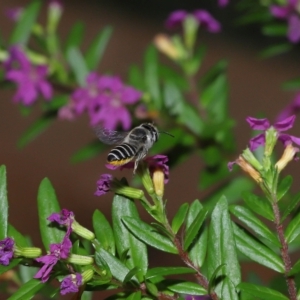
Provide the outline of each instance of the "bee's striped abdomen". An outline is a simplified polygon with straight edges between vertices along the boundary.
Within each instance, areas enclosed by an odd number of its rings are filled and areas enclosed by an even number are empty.
[[[110,151],[107,157],[107,162],[110,164],[117,165],[121,165],[125,164],[131,160],[133,159],[136,154],[137,151],[135,147],[127,143],[123,143],[123,144],[117,146]]]

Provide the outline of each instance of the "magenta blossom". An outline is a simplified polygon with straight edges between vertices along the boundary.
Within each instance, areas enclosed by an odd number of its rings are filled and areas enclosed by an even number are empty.
[[[151,176],[152,176],[154,171],[158,169],[160,169],[164,172],[165,180],[165,184],[168,182],[169,178],[169,166],[166,164],[168,160],[168,157],[164,155],[153,155],[155,156],[150,156],[144,159],[143,161],[147,163]],[[134,167],[134,163],[135,162],[131,161],[121,166],[117,166],[109,164],[106,164],[106,167],[111,170],[115,170],[119,168],[121,170],[125,168],[128,169],[133,169]]]
[[[74,213],[71,211],[66,210],[68,209],[62,209],[60,213],[53,213],[46,219],[52,222],[56,222],[59,224],[67,227],[67,236],[69,236],[72,230],[72,228],[71,227],[74,220]]]
[[[63,296],[64,295],[68,293],[75,293],[79,291],[79,288],[82,284],[82,275],[79,273],[75,273],[77,274],[73,274],[69,275],[62,280],[60,288],[60,292]]]
[[[14,251],[14,245],[15,243],[13,239],[9,237],[6,238],[0,241],[0,265],[4,265],[5,266],[9,265],[10,262],[13,257]]]
[[[179,27],[183,24],[182,23],[186,18],[186,17],[190,15],[194,17],[200,25],[201,26],[203,26],[206,30],[210,32],[215,33],[219,32],[221,30],[221,26],[219,22],[215,19],[214,19],[210,13],[205,10],[198,9],[191,13],[189,13],[183,10],[178,10],[171,13],[167,19],[165,23],[166,28],[170,29],[174,29]]]
[[[63,240],[61,244],[50,244],[50,253],[44,256],[37,258],[36,261],[44,264],[34,277],[35,278],[39,279],[40,278],[43,283],[47,281],[53,268],[60,259],[64,259],[68,258],[72,244],[68,236],[66,235]]]
[[[41,65],[33,66],[28,59],[23,51],[19,47],[15,46],[11,48],[9,53],[10,55],[8,59],[4,64],[4,68],[6,69],[6,73],[5,77],[7,80],[15,82],[17,85],[17,91],[14,97],[14,102],[20,102],[27,106],[31,105],[35,102],[39,95],[39,92],[46,100],[50,100],[52,96],[52,88],[50,84],[46,79],[48,72],[48,67],[45,65]],[[17,65],[17,68],[14,66]]]
[[[94,195],[99,196],[101,196],[105,194],[110,191],[111,187],[112,179],[113,181],[113,176],[109,174],[102,174],[97,182],[97,189]]]
[[[297,93],[295,97],[290,104],[286,106],[286,108],[281,111],[276,120],[279,121],[283,120],[292,115],[296,114],[300,112],[300,93]]]
[[[259,147],[260,146],[265,144],[265,131],[271,127],[270,122],[266,119],[258,119],[250,117],[249,116],[246,120],[252,129],[256,130],[260,130],[264,131],[264,132],[256,136],[250,140],[250,150],[252,151]],[[274,124],[273,126],[276,130],[278,135],[278,140],[279,140],[286,146],[289,144],[294,143],[298,145],[300,145],[300,138],[290,135],[282,133],[283,132],[288,130],[288,129],[292,128],[295,120],[295,115],[288,117],[285,119]]]
[[[124,85],[122,81],[116,76],[99,76],[95,73],[90,73],[86,79],[86,86],[76,89],[72,95],[71,101],[67,115],[72,117],[72,113],[79,115],[86,111],[89,115],[91,125],[95,125],[100,124],[104,127],[110,129],[115,129],[118,125],[120,123],[125,131],[131,127],[131,116],[126,106],[129,105],[134,104],[139,100],[142,95],[142,93],[130,86]]]
[[[286,19],[288,24],[288,29],[287,36],[289,40],[293,43],[298,43],[300,40],[300,22],[298,6],[298,0],[288,0],[287,4],[283,6],[277,5],[271,5],[270,8],[271,14],[275,17],[281,19]]]

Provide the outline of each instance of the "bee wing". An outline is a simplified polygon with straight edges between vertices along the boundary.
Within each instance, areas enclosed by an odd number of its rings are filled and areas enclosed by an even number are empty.
[[[114,145],[122,143],[122,142],[128,134],[130,132],[123,132],[110,130],[106,128],[96,127],[94,127],[94,131],[95,131],[97,137],[104,143],[110,145]]]

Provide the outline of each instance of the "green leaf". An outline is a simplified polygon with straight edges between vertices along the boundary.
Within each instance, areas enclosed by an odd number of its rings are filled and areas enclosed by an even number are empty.
[[[123,282],[126,277],[126,276],[130,271],[123,263],[114,256],[105,250],[101,248],[100,248],[96,251],[95,255],[97,256],[97,255],[101,256],[101,259],[105,261],[109,267],[112,275],[113,275],[113,277],[121,282]],[[133,279],[133,280],[137,282],[137,280],[134,276]]]
[[[20,44],[25,45],[28,41],[34,25],[36,21],[41,5],[41,1],[34,1],[28,5],[24,10],[19,20],[15,23],[16,25],[14,29],[10,39],[10,43],[11,45]]]
[[[260,264],[276,271],[280,273],[284,273],[284,267],[283,263],[281,259],[278,255],[265,245],[254,238],[250,233],[245,230],[240,229],[236,224],[232,223],[234,231],[236,245],[239,251],[244,255],[254,261]]]
[[[175,215],[172,221],[172,228],[174,233],[176,234],[179,230],[183,223],[185,219],[189,208],[189,204],[187,203],[183,203],[180,207],[176,214]]]
[[[135,267],[139,267],[140,271],[138,274],[138,279],[142,281],[143,277],[146,273],[148,265],[148,261],[147,250],[146,245],[130,232],[127,227],[123,223],[123,218],[126,217],[133,218],[138,221],[139,217],[137,209],[133,200],[127,198],[119,195],[115,195],[113,200],[112,213],[113,231],[114,229],[115,240],[117,251],[120,257],[127,250],[129,258],[126,264],[131,270]]]
[[[6,168],[3,164],[0,167],[0,240],[2,240],[7,237],[8,219],[8,207],[7,192],[6,173]]]
[[[170,285],[167,288],[172,291],[178,293],[182,294],[195,295],[203,295],[207,294],[207,291],[201,286],[200,285],[193,282],[188,282],[188,281],[186,282],[182,282]]]
[[[298,260],[292,267],[292,268],[288,274],[290,276],[294,275],[300,272],[300,260]]]
[[[145,56],[145,83],[147,91],[150,93],[151,97],[156,109],[161,109],[161,98],[159,85],[158,72],[157,52],[154,46],[150,46],[147,50]]]
[[[10,224],[8,224],[8,236],[13,238],[18,245],[19,246],[24,247],[28,247],[32,246],[28,243],[28,239],[25,237],[17,230]]]
[[[238,300],[240,299],[237,292],[236,288],[232,282],[231,282],[230,278],[226,277],[225,279],[224,277],[224,284],[223,284],[221,293],[222,299]]]
[[[200,230],[190,246],[189,247],[188,251],[190,259],[192,260],[195,265],[199,266],[199,267],[203,265],[206,256],[207,248],[207,239],[208,233],[207,226],[203,226],[203,231],[202,229]],[[186,227],[189,228],[199,214],[203,207],[199,200],[195,200],[190,206],[186,220]]]
[[[279,201],[289,190],[292,184],[293,180],[292,176],[288,175],[282,180],[280,182],[278,186],[277,193],[277,197]]]
[[[300,213],[298,213],[290,222],[287,227],[285,232],[285,236],[287,243],[290,243],[297,238],[300,233]]]
[[[70,47],[67,52],[67,60],[75,76],[78,85],[83,86],[85,85],[85,81],[86,77],[88,74],[88,69],[86,65],[85,61],[80,50],[76,47]]]
[[[146,279],[150,279],[154,277],[171,275],[186,274],[190,274],[195,273],[195,270],[185,267],[156,267],[158,268],[153,268],[148,270],[145,277]]]
[[[146,223],[136,219],[128,217],[123,217],[123,221],[133,234],[141,240],[147,244],[157,249],[161,250],[165,252],[176,254],[178,253],[176,248],[170,240],[164,236],[158,233],[157,233],[156,229]]]
[[[164,104],[170,115],[176,115],[174,116],[181,114],[184,105],[184,101],[183,96],[180,90],[177,86],[176,84],[169,80],[166,80],[166,81],[163,88],[163,94]]]
[[[279,292],[275,290],[266,287],[260,286],[259,286],[249,283],[241,283],[236,287],[239,289],[244,292],[248,293],[254,297],[264,300],[288,300],[288,298]]]
[[[231,213],[235,215],[240,221],[246,225],[251,229],[258,235],[264,238],[270,242],[274,245],[280,249],[281,245],[276,235],[262,222],[248,209],[244,207],[237,205],[231,205],[230,208]]]
[[[223,195],[220,199],[212,213],[211,222],[209,227],[208,240],[207,260],[208,266],[208,277],[210,278],[218,267],[224,264],[224,267],[220,269],[220,276],[228,277],[229,282],[221,281],[217,284],[215,289],[217,293],[224,289],[229,290],[234,289],[230,292],[235,295],[235,286],[240,283],[241,279],[240,267],[238,261],[234,237],[232,225],[229,214],[227,200]],[[233,285],[229,285],[230,281]]]
[[[139,292],[135,292],[131,294],[131,295],[126,298],[126,300],[140,300],[141,298],[141,291],[137,291]]]
[[[112,34],[113,30],[111,26],[106,26],[99,34],[96,38],[92,43],[92,44],[87,51],[85,56],[86,64],[89,70],[96,70],[102,58],[105,50]]]
[[[275,220],[274,219],[274,216],[271,205],[270,204],[267,199],[260,198],[250,192],[246,192],[242,194],[243,199],[248,207],[254,212],[271,221]]]
[[[15,258],[10,261],[9,265],[5,266],[4,265],[0,265],[0,275],[1,275],[17,266],[22,260],[21,258]]]
[[[93,226],[96,237],[100,244],[100,246],[113,255],[115,255],[115,244],[113,231],[108,221],[104,215],[103,213],[96,209],[93,215]]]
[[[65,53],[67,53],[70,48],[75,47],[79,47],[82,41],[83,36],[84,32],[84,24],[81,22],[76,22],[72,27],[67,37],[64,48],[65,49]]]
[[[106,146],[102,143],[97,140],[97,141],[91,143],[85,146],[80,149],[75,153],[71,156],[71,162],[74,163],[82,162],[97,156],[98,155],[105,149],[106,149]]]
[[[158,290],[156,286],[152,283],[148,281],[145,281],[145,284],[147,289],[150,293],[152,295],[156,297],[158,296]]]
[[[12,296],[7,299],[10,300],[27,300],[32,299],[35,294],[44,287],[45,284],[40,281],[42,280],[35,279],[31,279],[31,280],[22,285]]]
[[[286,90],[299,90],[300,88],[300,78],[298,77],[296,78],[295,78],[291,80],[287,81],[282,84],[282,88]]]
[[[269,24],[262,27],[262,32],[264,35],[273,36],[285,36],[287,32],[287,25],[285,24],[280,24],[274,23],[276,24]]]
[[[199,231],[201,226],[203,223],[205,219],[207,214],[207,210],[206,209],[202,209],[198,214],[194,220],[189,227],[188,226],[185,233],[184,242],[184,250],[186,251],[189,247],[193,241],[196,237]]]
[[[54,120],[54,116],[50,114],[46,115],[44,115],[44,116],[37,120],[31,125],[26,130],[22,135],[18,142],[18,147],[22,148],[25,146],[48,128],[53,121]]]
[[[281,54],[282,54],[291,50],[293,46],[288,43],[283,43],[285,44],[280,44],[269,47],[264,50],[260,52],[260,57],[263,58],[267,58]]]
[[[296,207],[300,200],[300,192],[298,193],[291,199],[289,203],[286,207],[282,215],[281,219],[281,223],[285,220],[288,215],[292,212],[295,207]]]
[[[47,250],[49,249],[49,245],[53,243],[61,243],[65,234],[65,232],[54,226],[49,226],[50,222],[47,219],[51,214],[56,212],[60,212],[60,207],[56,196],[55,191],[49,179],[45,177],[42,181],[39,187],[37,200],[38,204],[39,222],[42,241],[44,245]]]

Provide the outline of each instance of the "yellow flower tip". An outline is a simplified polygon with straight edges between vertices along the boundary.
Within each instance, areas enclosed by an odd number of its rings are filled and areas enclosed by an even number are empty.
[[[172,59],[176,60],[179,56],[179,54],[171,39],[166,35],[164,34],[157,34],[154,39],[154,43],[158,50],[165,54]]]
[[[165,177],[164,172],[160,169],[156,169],[153,173],[153,182],[154,188],[156,195],[161,196],[163,196],[164,192],[164,183]]]
[[[239,156],[239,157],[236,161],[236,163],[240,166],[242,170],[253,178],[256,182],[261,183],[263,181],[259,172],[255,169],[241,156]]]
[[[299,148],[295,147],[292,144],[288,144],[285,148],[282,156],[279,160],[275,165],[276,169],[277,167],[278,172],[281,172],[286,166],[290,161],[294,159],[298,151],[299,153]]]

